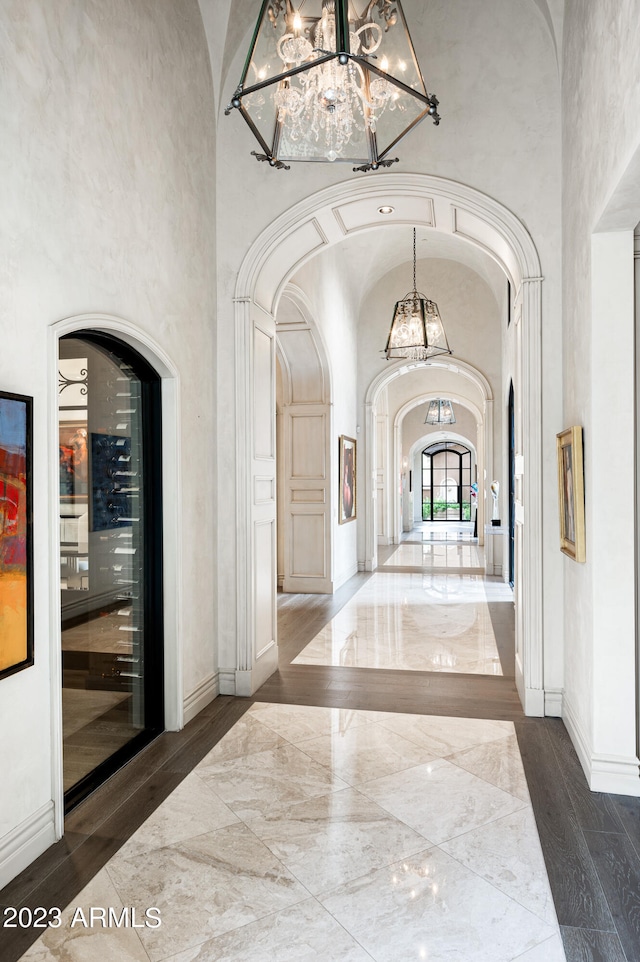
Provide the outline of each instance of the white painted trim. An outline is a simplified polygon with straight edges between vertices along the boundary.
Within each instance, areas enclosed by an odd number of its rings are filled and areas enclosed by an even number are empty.
[[[579,760],[588,782],[590,783],[591,775],[591,751],[589,745],[589,741],[582,727],[577,714],[574,710],[565,692],[563,703],[563,711],[562,718],[575,749]]]
[[[49,563],[51,575],[49,583],[51,710],[52,795],[55,812],[56,838],[62,837],[64,826],[62,745],[62,679],[60,590],[59,586],[60,554],[58,438],[58,341],[64,335],[85,330],[111,333],[140,353],[161,377],[163,468],[163,572],[165,704],[165,726],[167,730],[180,730],[183,725],[183,671],[180,627],[182,620],[182,575],[180,441],[180,385],[178,370],[163,349],[145,332],[126,320],[112,315],[92,313],[69,317],[53,323],[48,328],[48,380],[49,396],[55,400],[49,407],[48,440],[49,464]]]
[[[236,438],[250,438],[252,423],[252,397],[250,393],[252,356],[244,337],[250,303],[272,318],[276,313],[278,301],[292,273],[322,250],[345,239],[336,216],[336,207],[355,198],[373,204],[391,204],[394,196],[431,201],[416,205],[417,224],[424,222],[424,210],[431,210],[429,226],[488,251],[514,285],[514,311],[521,311],[523,384],[521,390],[524,443],[523,503],[527,519],[522,532],[522,566],[517,575],[524,588],[517,596],[523,598],[521,624],[522,675],[516,680],[526,713],[543,714],[542,525],[541,280],[538,252],[524,224],[500,202],[468,186],[430,175],[404,173],[366,181],[351,178],[309,196],[276,218],[252,244],[239,269],[234,299],[236,323]],[[242,648],[250,652],[253,639],[248,637],[247,613],[252,611],[252,572],[243,568],[251,559],[250,529],[251,503],[247,482],[250,453],[239,440],[237,451],[237,559],[238,569],[237,628]],[[374,469],[366,450],[365,503],[375,512]],[[377,546],[369,524],[366,535],[365,568],[373,570],[377,563]],[[365,424],[371,438],[373,434],[374,397],[365,398]],[[289,242],[294,234],[300,239],[306,227],[310,228],[306,250]],[[488,469],[493,462],[493,451],[483,453]],[[364,222],[348,234],[370,229]],[[494,233],[494,246],[489,250],[487,236]],[[274,276],[273,264],[278,263],[278,276]],[[259,306],[260,297],[269,308]],[[384,223],[394,223],[393,214]],[[388,367],[380,377],[388,378]]]
[[[640,760],[635,756],[606,755],[592,752],[588,739],[573,708],[565,696],[563,706],[563,720],[575,749],[584,772],[591,791],[640,797]]]
[[[479,450],[467,439],[451,432],[441,431],[436,437],[432,434],[427,436],[434,444],[450,438],[458,440],[472,450],[478,470],[478,476],[482,478],[486,469],[484,454],[487,450],[493,450],[493,414],[490,398],[483,394],[485,413],[471,400],[458,394],[449,392],[447,396],[453,401],[468,410],[475,418],[478,432]],[[401,494],[395,480],[401,473],[402,425],[405,417],[415,408],[431,400],[441,396],[441,392],[430,391],[411,398],[400,407],[395,415],[393,431],[393,463],[386,479],[391,486],[393,498],[393,543],[400,543],[403,528],[401,514]],[[465,376],[479,388],[481,384],[490,387],[481,373],[465,362]],[[477,507],[480,511],[478,522],[479,531],[483,530],[484,499],[479,499]],[[411,446],[408,462],[412,465],[414,452],[422,440],[418,440]],[[375,453],[375,435],[370,439],[365,436],[365,443],[368,449],[371,445]],[[424,367],[434,367],[434,362],[415,362]],[[395,379],[398,375],[393,370],[390,379]],[[381,383],[379,391],[387,385],[389,381]],[[371,512],[366,522],[372,524]],[[442,367],[442,363],[435,362],[435,366]],[[481,538],[479,543],[483,544],[485,539]]]
[[[563,691],[560,689],[546,689],[544,695],[545,700],[544,709],[545,716],[550,717],[562,717],[563,713]]]
[[[545,693],[543,689],[524,688],[523,707],[525,714],[532,717],[544,717],[545,711]]]
[[[221,669],[218,673],[219,685],[219,694],[224,695],[236,695],[236,671],[227,669],[223,670]]]
[[[220,692],[219,685],[219,672],[214,672],[206,678],[191,692],[184,698],[184,725],[188,724],[193,718],[216,698]]]
[[[56,830],[56,816],[54,803],[50,800],[12,830],[0,840],[0,889],[5,886],[61,837]]]
[[[358,562],[356,560],[352,565],[345,569],[338,575],[336,577],[333,583],[333,591],[335,592],[360,570]]]

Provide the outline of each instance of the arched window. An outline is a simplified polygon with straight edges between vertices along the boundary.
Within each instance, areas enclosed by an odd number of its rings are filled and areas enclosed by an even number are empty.
[[[426,521],[467,521],[471,519],[471,450],[460,443],[447,441],[433,444],[422,451],[422,518]]]

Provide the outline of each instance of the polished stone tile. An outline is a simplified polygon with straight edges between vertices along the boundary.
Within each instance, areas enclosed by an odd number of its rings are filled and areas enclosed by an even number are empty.
[[[327,768],[320,765],[294,745],[287,744],[277,749],[249,755],[238,759],[231,759],[198,771],[198,775],[232,811],[245,820],[263,815],[268,815],[298,801],[340,790],[348,786]]]
[[[405,856],[424,850],[426,839],[355,790],[349,789],[292,806],[280,815],[248,822],[249,827],[305,886],[313,894],[324,892]]]
[[[444,575],[382,572],[374,574],[339,612],[293,660],[292,664],[306,664],[502,675],[502,669],[482,578],[469,582],[456,576]]]
[[[440,850],[435,848],[345,885],[320,900],[352,936],[379,962],[412,962],[422,959],[438,962],[508,962],[555,934],[554,929]]]
[[[286,869],[263,843],[243,825],[237,825],[168,846],[128,860],[114,860],[106,866],[123,904],[134,906],[143,913],[147,906],[156,906],[161,910],[162,924],[160,928],[137,930],[152,962],[177,953],[306,899],[309,893]]]
[[[518,811],[443,843],[441,848],[510,897],[551,925],[558,925],[532,809],[528,806]]]
[[[495,742],[487,742],[448,756],[447,760],[476,775],[496,786],[528,802],[529,794],[516,736],[512,735]]]
[[[475,746],[508,738],[514,735],[513,722],[443,716],[433,716],[398,714],[390,713],[380,719],[380,724],[422,747],[437,757],[445,757]]]
[[[385,564],[396,566],[403,566],[446,567],[480,569],[484,569],[484,550],[476,544],[462,541],[429,541],[423,540],[422,544],[402,543],[387,559]]]
[[[299,743],[299,748],[317,762],[333,771],[348,784],[353,785],[433,760],[435,756],[422,747],[378,724],[366,724],[349,729],[345,732],[337,732]]]
[[[562,942],[560,935],[554,935],[549,939],[514,959],[513,962],[566,962],[566,957]]]
[[[442,759],[359,785],[359,790],[371,798],[387,811],[413,828],[430,841],[437,844],[455,837],[519,809],[525,805],[522,801]]]
[[[206,942],[199,946],[166,960],[166,962],[371,962],[372,958],[317,901],[311,899],[264,919],[247,925],[227,935]]]
[[[23,962],[149,962],[149,958],[143,947],[138,934],[139,929],[112,926],[107,928],[108,916],[105,920],[105,928],[97,916],[91,926],[91,908],[114,908],[119,918],[124,905],[107,872],[103,868],[77,896],[70,907],[66,908],[62,914],[62,925],[58,928],[48,928],[22,957]],[[154,903],[150,903],[137,913],[137,924],[144,920],[145,909]],[[76,909],[81,909],[87,924],[83,923],[81,915],[76,915]]]
[[[337,732],[345,732],[368,721],[367,712],[348,709],[280,704],[255,703],[250,710],[248,716],[266,726],[291,743],[296,744],[306,739]]]
[[[237,823],[239,819],[197,775],[193,773],[185,778],[165,801],[142,825],[120,850],[114,858],[114,862],[123,859],[130,859],[147,852]]]
[[[260,723],[248,711],[211,750],[197,766],[196,770],[202,770],[226,760],[277,748],[286,743],[284,738],[272,729]]]

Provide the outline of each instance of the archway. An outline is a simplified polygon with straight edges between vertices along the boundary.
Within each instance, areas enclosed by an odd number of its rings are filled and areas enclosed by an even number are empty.
[[[173,589],[164,592],[162,602],[164,645],[164,729],[179,730],[200,708],[185,702],[182,677],[183,671],[179,631],[181,620],[181,594],[180,587],[181,559],[179,532],[180,517],[177,508],[181,503],[178,450],[179,438],[177,370],[163,350],[144,332],[125,320],[111,315],[89,314],[66,318],[49,327],[49,350],[52,392],[58,397],[58,346],[61,339],[79,332],[111,335],[124,345],[128,345],[153,369],[160,380],[161,432],[162,461],[161,472],[162,497],[163,581]],[[61,838],[63,831],[62,717],[61,704],[62,680],[60,594],[58,580],[51,578],[51,611],[55,613],[52,623],[51,645],[53,654],[51,659],[52,747],[54,778],[53,793],[54,797],[56,834]],[[50,405],[49,437],[50,441],[50,517],[56,517],[59,511],[60,472],[58,452],[59,442],[57,403]],[[59,570],[61,553],[59,531],[52,527],[50,559],[52,571]]]
[[[237,648],[236,693],[251,694],[277,668],[275,572],[275,497],[269,505],[255,497],[256,482],[275,478],[275,436],[273,413],[267,421],[264,411],[274,412],[275,374],[275,315],[280,296],[291,274],[321,250],[351,235],[381,226],[379,207],[393,207],[384,223],[422,225],[483,249],[501,266],[515,293],[511,309],[521,328],[522,409],[517,435],[523,467],[519,516],[523,520],[526,507],[527,524],[519,523],[522,614],[517,640],[516,679],[526,713],[544,715],[542,614],[541,463],[541,275],[538,255],[526,228],[507,208],[476,190],[444,179],[420,174],[388,175],[365,183],[350,181],[328,188],[299,203],[276,219],[253,243],[242,264],[236,286],[236,404],[238,539]]]

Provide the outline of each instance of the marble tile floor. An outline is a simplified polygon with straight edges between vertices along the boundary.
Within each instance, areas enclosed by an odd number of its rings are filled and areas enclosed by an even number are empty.
[[[511,590],[500,581],[490,582],[479,576],[379,571],[375,573],[292,661],[292,665],[327,665],[385,669],[501,675],[502,669],[488,602],[513,600]]]
[[[241,717],[64,910],[62,927],[47,929],[22,957],[25,962],[311,962],[414,962],[565,962],[513,722],[257,703]],[[159,927],[121,928],[70,926],[76,907],[134,908],[139,921],[152,906],[160,910],[162,923]]]
[[[419,542],[404,541],[384,560],[384,566],[399,567],[411,567],[469,569],[479,572],[484,570],[484,549],[476,544],[454,541],[428,541],[424,540]]]

